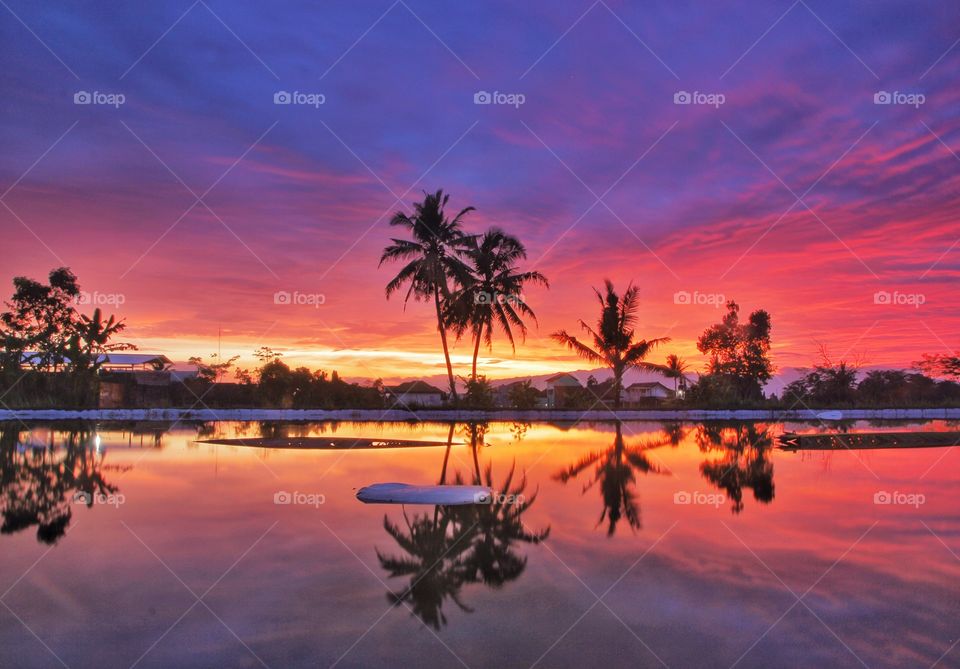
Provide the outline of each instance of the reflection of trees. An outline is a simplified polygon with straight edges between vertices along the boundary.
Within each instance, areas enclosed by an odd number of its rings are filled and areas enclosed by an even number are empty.
[[[554,475],[555,480],[565,483],[576,478],[587,469],[594,467],[592,476],[583,487],[583,493],[599,483],[604,505],[598,524],[602,524],[606,518],[608,525],[608,536],[612,536],[620,519],[625,516],[631,528],[638,530],[641,526],[639,503],[633,487],[636,471],[644,474],[664,472],[647,458],[647,451],[670,443],[670,435],[664,440],[632,446],[626,446],[622,433],[622,423],[616,422],[614,443],[609,448],[589,453],[578,461]]]
[[[531,426],[531,423],[526,421],[515,421],[512,425],[510,430],[513,437],[513,442],[519,443],[523,440]]]
[[[701,464],[700,469],[705,479],[724,492],[733,502],[732,512],[739,513],[744,509],[743,494],[745,488],[751,489],[756,500],[762,503],[770,503],[774,498],[773,465],[768,456],[773,440],[768,427],[751,423],[727,425],[710,424],[698,426],[696,440],[701,452],[722,452],[724,456],[717,460],[707,460]]]
[[[101,472],[103,457],[92,448],[92,433],[85,429],[71,430],[64,438],[63,448],[56,447],[52,442],[46,446],[35,446],[21,443],[21,430],[4,426],[0,431],[0,511],[3,517],[2,534],[12,534],[36,525],[38,541],[54,545],[64,533],[72,517],[72,505],[78,493],[84,493],[87,505],[91,507],[96,497],[114,493],[117,489],[105,481]]]
[[[461,589],[468,584],[482,583],[494,589],[521,577],[528,560],[516,551],[519,544],[536,544],[547,538],[550,529],[532,531],[522,522],[522,515],[534,504],[536,493],[525,497],[527,482],[524,475],[516,482],[513,466],[499,486],[495,485],[491,463],[481,474],[478,454],[486,428],[484,424],[468,424],[465,429],[473,456],[474,470],[471,477],[473,483],[487,485],[496,491],[490,505],[436,506],[432,513],[422,513],[411,519],[404,510],[402,524],[392,522],[385,516],[384,527],[403,552],[403,556],[389,556],[377,550],[378,560],[390,577],[410,577],[410,583],[401,591],[387,593],[388,600],[395,605],[406,603],[417,617],[437,630],[448,622],[441,609],[446,599],[451,599],[462,611],[472,611],[460,598]],[[454,428],[451,424],[440,479],[444,484]],[[455,484],[462,484],[465,478],[458,471],[454,476]]]
[[[388,600],[395,605],[407,602],[413,613],[436,630],[448,622],[441,609],[445,600],[450,597],[462,610],[471,611],[460,601],[459,592],[468,579],[468,570],[463,555],[471,546],[467,531],[454,519],[449,507],[436,507],[441,512],[433,515],[426,513],[416,516],[412,522],[404,511],[404,526],[392,523],[386,515],[384,519],[384,528],[396,542],[405,555],[401,557],[390,557],[377,550],[378,560],[391,577],[410,576],[410,584],[401,591],[388,593]]]
[[[511,467],[503,482],[499,487],[495,484],[492,471],[492,464],[488,464],[482,478],[475,474],[474,483],[488,486],[494,490],[494,499],[492,504],[450,507],[451,514],[457,516],[462,526],[471,527],[472,537],[471,549],[464,559],[468,570],[468,577],[471,582],[481,581],[487,586],[498,588],[518,578],[525,570],[527,558],[518,554],[514,548],[517,543],[537,544],[549,537],[549,528],[535,531],[529,529],[522,521],[522,516],[534,502],[537,496],[536,492],[527,497],[524,493],[528,482],[523,474],[514,486],[515,464]],[[456,479],[458,484],[463,482],[458,472]]]

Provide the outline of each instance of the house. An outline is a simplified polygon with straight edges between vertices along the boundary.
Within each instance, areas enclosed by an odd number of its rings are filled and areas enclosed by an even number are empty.
[[[646,383],[635,383],[627,387],[624,391],[624,401],[629,404],[663,400],[674,398],[674,391],[666,386],[659,382],[648,382]]]
[[[446,395],[443,391],[420,380],[416,380],[385,388],[388,398],[388,403],[408,407],[439,407],[443,406]]]
[[[110,352],[98,355],[96,361],[99,365],[101,371],[163,371],[173,364],[167,357],[161,354],[131,353]],[[38,362],[41,358],[41,354],[33,351],[24,351],[21,356],[21,366],[28,367]],[[64,356],[62,364],[68,365],[71,359]]]
[[[170,368],[172,361],[162,354],[132,353],[123,353],[111,352],[100,356],[100,378],[98,407],[103,408],[170,406],[170,386],[178,382],[173,377]]]
[[[513,408],[514,405],[511,399],[511,394],[515,389],[523,386],[527,382],[523,381],[517,381],[510,383],[503,384],[494,388],[493,392],[494,396],[494,406],[502,408]],[[532,386],[530,387],[536,394],[535,408],[545,408],[547,404],[546,394]]]
[[[561,373],[550,377],[545,381],[546,386],[547,407],[552,408],[565,407],[570,400],[574,400],[582,394],[583,387],[579,381],[573,376],[567,373]]]
[[[172,365],[172,361],[162,354],[130,353],[123,353],[111,352],[101,356],[101,369],[105,371],[153,371],[158,372],[163,371]]]
[[[614,381],[612,378],[598,383],[588,380],[586,387],[587,399],[589,404],[596,409],[600,409],[612,407],[615,403]],[[625,399],[625,390],[621,388],[620,395],[623,402]]]

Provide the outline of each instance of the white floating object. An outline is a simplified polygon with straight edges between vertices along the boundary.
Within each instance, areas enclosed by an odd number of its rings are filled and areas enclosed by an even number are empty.
[[[470,485],[438,485],[418,486],[401,483],[378,483],[361,488],[356,495],[359,500],[366,503],[414,504],[437,505],[457,505],[490,504],[493,499],[493,492],[490,487]]]
[[[830,411],[825,411],[817,413],[816,416],[819,420],[826,420],[837,421],[843,419],[843,415],[842,411],[836,410],[832,410]]]

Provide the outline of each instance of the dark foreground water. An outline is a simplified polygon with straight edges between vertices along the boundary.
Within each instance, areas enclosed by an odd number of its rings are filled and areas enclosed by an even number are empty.
[[[960,666],[960,456],[951,448],[790,453],[775,449],[775,436],[784,430],[819,430],[811,425],[627,423],[619,434],[614,424],[455,426],[452,445],[399,450],[299,451],[202,444],[195,439],[326,435],[447,441],[450,427],[442,424],[324,424],[302,425],[221,423],[198,426],[115,425],[33,426],[5,423],[0,431],[3,531],[0,537],[0,667],[309,667],[324,666],[491,667],[901,667]],[[363,505],[354,498],[356,488],[375,482],[474,482],[478,477],[502,492],[494,506],[448,508]],[[953,424],[883,426],[903,430],[958,429]]]

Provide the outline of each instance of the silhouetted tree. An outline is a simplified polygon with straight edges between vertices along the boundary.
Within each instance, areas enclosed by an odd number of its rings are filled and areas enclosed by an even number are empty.
[[[723,378],[736,394],[735,400],[755,400],[763,398],[762,387],[771,377],[774,369],[769,357],[771,342],[771,317],[765,310],[757,310],[751,313],[746,323],[741,323],[739,317],[739,305],[733,301],[727,301],[727,313],[720,322],[708,328],[698,340],[698,350],[709,356],[708,375]],[[724,384],[711,384],[714,389],[722,389]]]
[[[497,228],[491,228],[481,238],[467,237],[463,254],[470,264],[469,282],[452,295],[447,308],[448,320],[458,337],[468,331],[473,339],[472,378],[477,379],[477,362],[481,340],[491,349],[495,325],[501,330],[515,351],[514,328],[524,339],[527,332],[525,316],[536,321],[536,315],[525,300],[524,290],[529,283],[550,286],[545,276],[536,271],[520,272],[515,265],[526,258],[526,250],[519,240]]]
[[[627,369],[634,368],[660,372],[662,368],[643,360],[650,351],[659,344],[669,341],[667,337],[645,340],[635,340],[635,326],[639,304],[639,289],[631,284],[620,298],[617,294],[611,281],[605,279],[605,293],[594,290],[601,307],[601,313],[594,330],[583,320],[579,321],[581,328],[590,338],[590,346],[563,330],[554,333],[552,337],[589,362],[609,367],[613,373],[613,398],[614,410],[620,407],[624,374]]]
[[[444,312],[444,304],[451,294],[450,282],[460,286],[467,285],[470,280],[469,269],[460,257],[464,253],[466,240],[461,228],[463,217],[475,208],[468,206],[450,220],[444,210],[450,196],[439,190],[433,194],[426,194],[422,202],[414,204],[413,217],[399,210],[390,221],[390,225],[406,228],[412,239],[393,238],[381,255],[380,263],[399,261],[406,263],[400,271],[386,286],[387,298],[409,283],[404,303],[412,296],[416,300],[433,300],[448,375],[451,397],[456,401],[457,395],[447,339],[447,323]]]

